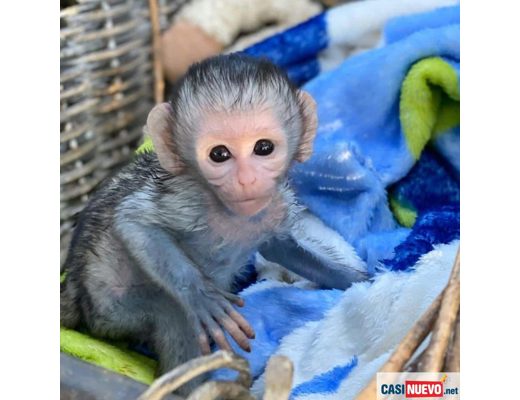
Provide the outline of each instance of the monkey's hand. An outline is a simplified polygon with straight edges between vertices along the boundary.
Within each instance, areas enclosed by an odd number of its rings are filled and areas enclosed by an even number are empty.
[[[178,298],[196,330],[203,353],[208,354],[210,350],[208,335],[212,337],[219,347],[226,350],[232,350],[224,335],[222,328],[226,330],[241,348],[249,352],[250,348],[248,338],[254,338],[254,331],[244,318],[234,308],[232,304],[243,306],[243,300],[237,296],[217,288],[211,281],[201,274],[198,269],[184,253],[170,235],[162,229],[155,226],[150,226],[129,220],[121,215],[116,226],[116,232],[129,251],[139,263],[140,267],[159,285],[174,298]]]
[[[225,336],[223,329],[228,332],[238,345],[247,352],[251,351],[249,340],[255,337],[253,329],[241,314],[234,309],[233,304],[237,305],[241,307],[244,303],[240,297],[222,290],[218,288],[206,279],[204,287],[192,288],[186,291],[181,295],[182,299],[187,305],[186,309],[191,311],[189,317],[195,327],[203,354],[210,354],[210,345],[209,338],[210,336],[221,349],[233,351]]]

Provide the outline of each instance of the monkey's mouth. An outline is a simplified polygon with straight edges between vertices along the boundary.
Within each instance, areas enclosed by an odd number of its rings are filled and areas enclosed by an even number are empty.
[[[258,201],[264,200],[267,198],[265,197],[251,197],[249,198],[240,199],[236,200],[232,200],[231,202],[236,203],[244,203]]]
[[[256,196],[254,197],[248,197],[240,199],[236,199],[230,200],[231,203],[238,204],[243,204],[245,205],[259,203],[267,203],[271,201],[272,196]]]
[[[254,197],[237,200],[230,201],[229,205],[232,210],[236,213],[243,216],[252,216],[257,214],[264,209],[270,204],[271,200],[271,196],[266,196],[262,197]]]

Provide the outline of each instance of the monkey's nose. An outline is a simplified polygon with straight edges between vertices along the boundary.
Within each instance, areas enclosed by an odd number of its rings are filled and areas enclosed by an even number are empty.
[[[237,175],[237,179],[240,185],[245,186],[249,185],[253,185],[256,181],[256,175],[252,169],[242,168],[241,167],[238,171]]]
[[[240,185],[245,186],[253,185],[256,181],[256,176],[252,175],[253,176],[245,178],[243,177],[239,177],[238,179],[238,183],[239,181]]]

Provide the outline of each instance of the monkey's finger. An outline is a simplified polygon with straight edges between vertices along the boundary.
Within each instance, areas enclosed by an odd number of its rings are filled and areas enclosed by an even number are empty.
[[[206,333],[201,331],[198,335],[198,341],[203,355],[209,355],[211,352],[210,344],[209,343],[209,339]]]
[[[247,352],[251,352],[251,349],[248,338],[246,336],[239,326],[227,315],[222,315],[217,321],[222,325],[235,341],[243,350]]]
[[[221,291],[221,293],[227,300],[236,305],[240,307],[243,307],[244,305],[244,300],[240,297],[231,293],[223,291]]]
[[[207,355],[211,353],[210,342],[209,344],[209,339],[204,328],[202,327],[201,323],[197,320],[195,323],[195,329],[200,348],[203,355]]]
[[[230,345],[226,339],[223,331],[213,318],[208,317],[203,320],[204,325],[206,326],[206,330],[213,339],[218,346],[223,350],[233,351]]]
[[[252,327],[251,326],[243,316],[233,308],[231,307],[226,307],[226,311],[231,318],[240,328],[247,336],[248,338],[253,339],[255,338],[255,333]]]

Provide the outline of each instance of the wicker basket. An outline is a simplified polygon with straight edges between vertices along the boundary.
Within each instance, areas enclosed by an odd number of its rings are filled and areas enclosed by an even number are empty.
[[[152,40],[148,2],[144,0],[80,0],[77,4],[62,9],[60,17],[60,45],[61,49],[60,100],[61,111],[60,126],[61,205],[60,209],[61,257],[62,266],[67,249],[75,215],[83,208],[89,196],[103,178],[129,160],[140,141],[147,113],[153,105]],[[173,15],[184,1],[177,0],[161,0],[159,6],[161,27],[165,28]]]

